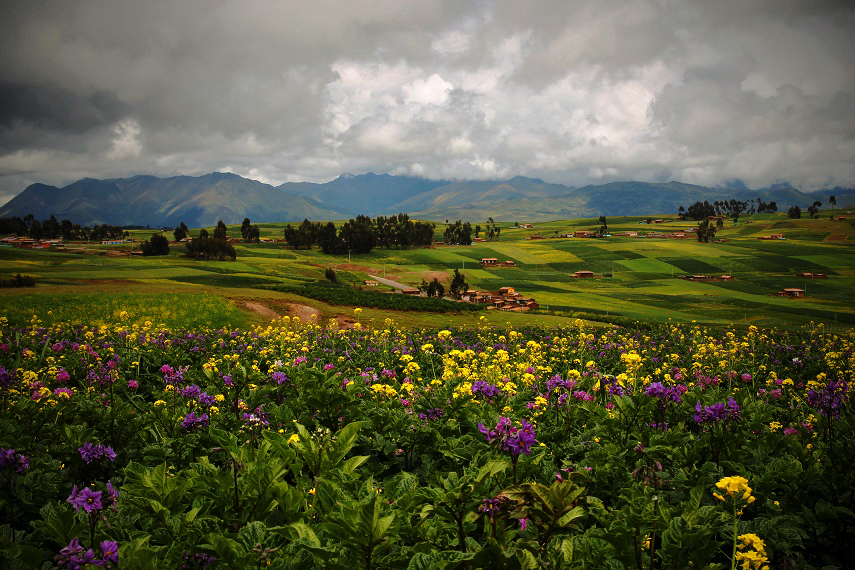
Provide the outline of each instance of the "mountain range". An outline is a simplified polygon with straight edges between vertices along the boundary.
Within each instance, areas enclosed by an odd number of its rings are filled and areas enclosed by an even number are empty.
[[[632,181],[573,187],[520,176],[500,181],[452,181],[369,173],[359,175],[345,174],[327,183],[291,182],[274,186],[229,173],[212,173],[197,177],[179,176],[165,178],[143,175],[128,178],[101,180],[84,178],[62,188],[35,183],[0,208],[0,217],[34,215],[39,221],[54,216],[88,226],[98,224],[173,227],[184,221],[189,227],[212,227],[220,220],[234,225],[249,217],[254,222],[297,222],[307,218],[313,221],[346,219],[361,213],[372,217],[406,212],[414,219],[484,221],[489,217],[506,221],[539,221],[582,217],[674,214],[680,206],[687,207],[697,201],[762,199],[766,202],[775,201],[782,212],[794,205],[806,208],[818,199],[826,207],[829,196],[836,195],[839,208],[855,204],[855,188],[835,188],[806,193],[784,184],[757,190],[735,187],[708,187],[677,182],[655,183]]]

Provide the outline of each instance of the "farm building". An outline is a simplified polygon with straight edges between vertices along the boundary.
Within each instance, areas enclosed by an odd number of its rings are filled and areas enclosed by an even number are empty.
[[[532,235],[534,236],[529,236],[524,239],[528,240],[538,240],[545,239],[544,236],[540,235]]]
[[[378,286],[378,282],[373,280],[365,280],[363,285],[375,287]]]
[[[704,275],[689,275],[681,276],[680,278],[690,281],[697,282],[706,282],[729,281],[733,281],[734,279],[732,275],[724,275],[718,276]]]
[[[498,259],[496,258],[482,258],[479,262],[481,266],[485,267],[490,266],[494,266],[498,264]]]
[[[783,234],[770,234],[772,235],[758,237],[758,239],[765,240],[782,240],[786,239]]]
[[[592,278],[595,276],[593,271],[585,270],[579,270],[581,271],[577,271],[570,277],[577,278]]]
[[[827,279],[829,275],[822,273],[801,272],[796,274],[797,276],[809,279]]]
[[[124,244],[124,240],[102,240],[102,245],[120,245]]]
[[[578,230],[573,232],[573,237],[581,238],[585,238],[594,236],[595,232],[587,230]]]
[[[805,296],[805,292],[803,289],[795,288],[786,288],[776,293],[776,296],[783,297],[797,298],[801,298]]]
[[[618,235],[626,237],[638,237],[638,232],[634,231],[626,231],[619,234]]]

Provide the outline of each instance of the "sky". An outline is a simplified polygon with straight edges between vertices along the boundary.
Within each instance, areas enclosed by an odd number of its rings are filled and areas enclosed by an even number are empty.
[[[35,182],[62,186],[83,177],[114,178],[142,174],[165,176],[229,172],[273,184],[294,181],[326,182],[344,173],[390,173],[438,179],[505,179],[519,175],[575,186],[625,180],[678,181],[715,186],[740,181],[753,189],[784,181],[805,190],[855,184],[855,2],[814,0],[506,0],[279,0],[275,1],[159,0],[19,1],[0,2],[0,204]]]

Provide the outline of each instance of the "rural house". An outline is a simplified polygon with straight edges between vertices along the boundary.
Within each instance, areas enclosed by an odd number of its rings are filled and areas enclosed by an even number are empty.
[[[786,288],[774,294],[777,296],[782,297],[797,298],[801,298],[805,296],[805,292],[803,289],[795,288]]]

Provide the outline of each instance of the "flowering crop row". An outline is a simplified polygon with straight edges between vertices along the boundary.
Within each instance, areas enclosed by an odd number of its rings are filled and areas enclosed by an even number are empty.
[[[161,330],[148,326],[44,326],[36,319],[26,328],[0,327],[0,509],[8,525],[0,552],[36,569],[48,561],[59,567],[240,568],[263,565],[278,568],[477,568],[486,566],[587,568],[798,567],[844,566],[855,554],[849,535],[855,520],[855,469],[849,459],[855,451],[849,389],[855,367],[855,332],[828,335],[820,327],[795,331],[723,330],[674,324],[618,328],[504,329],[488,325],[462,330],[401,330],[388,320],[384,326],[343,329],[286,319],[250,330]]]

